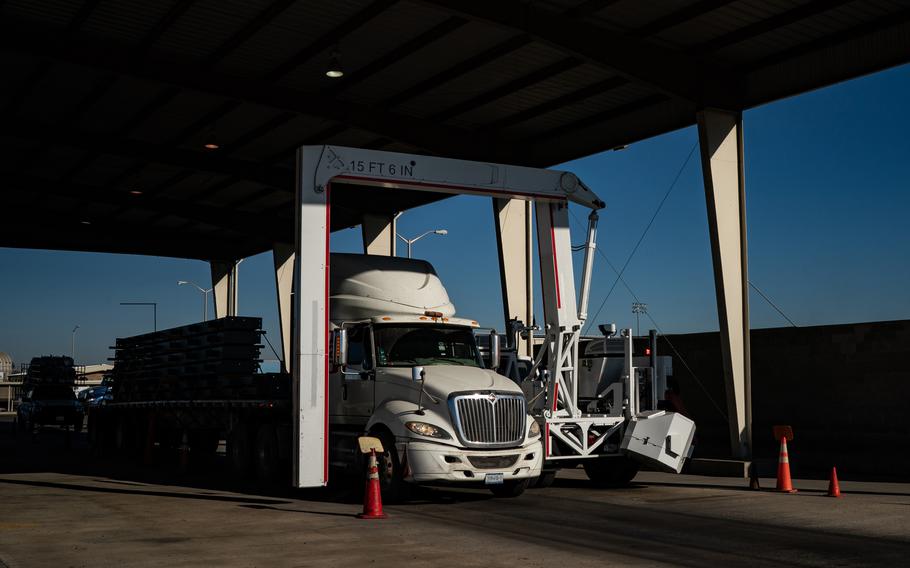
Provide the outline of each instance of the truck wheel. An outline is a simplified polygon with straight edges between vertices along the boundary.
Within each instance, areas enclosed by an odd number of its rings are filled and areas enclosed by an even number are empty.
[[[384,499],[390,502],[398,502],[406,499],[409,493],[409,486],[404,480],[403,468],[395,445],[394,437],[385,432],[372,434],[380,439],[384,452],[377,457],[381,490]]]
[[[256,440],[255,452],[256,472],[257,480],[264,485],[271,487],[278,485],[281,480],[281,472],[277,434],[274,427],[269,424],[264,424],[258,430]]]
[[[521,480],[517,480],[505,481],[502,485],[492,486],[489,488],[495,497],[500,498],[512,498],[520,496],[529,486],[530,480],[528,479],[523,479]]]
[[[628,485],[636,475],[639,469],[639,463],[625,457],[615,457],[611,458],[589,459],[584,462],[584,469],[589,479],[598,487],[616,487]]]
[[[534,481],[533,488],[546,488],[550,487],[553,483],[556,477],[556,470],[543,470],[538,478]]]
[[[232,429],[228,436],[227,453],[232,473],[237,477],[241,479],[246,479],[250,477],[252,472],[253,458],[253,446],[249,427],[241,424]]]

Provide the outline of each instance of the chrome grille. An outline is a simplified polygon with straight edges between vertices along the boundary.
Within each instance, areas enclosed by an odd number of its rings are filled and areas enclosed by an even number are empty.
[[[512,446],[520,444],[524,439],[526,420],[526,409],[524,397],[519,394],[478,393],[453,397],[450,403],[452,412],[462,443],[469,447],[487,447]]]

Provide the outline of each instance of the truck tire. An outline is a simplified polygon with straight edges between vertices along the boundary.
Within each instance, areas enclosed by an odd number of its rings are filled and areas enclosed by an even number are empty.
[[[610,458],[589,459],[584,462],[584,468],[587,475],[594,485],[600,487],[619,487],[628,485],[637,474],[639,469],[639,463],[626,457],[614,457]]]
[[[231,470],[234,476],[240,479],[247,479],[251,476],[253,469],[253,443],[250,426],[239,424],[232,429],[228,436],[227,451],[227,455]]]
[[[395,444],[394,437],[388,432],[374,432],[370,435],[380,438],[384,452],[377,457],[381,490],[384,499],[393,503],[405,500],[409,494],[409,486],[404,480],[404,473]]]
[[[255,451],[255,462],[256,476],[259,483],[272,489],[281,483],[282,479],[278,440],[275,428],[270,424],[265,424],[259,427],[256,438]]]
[[[529,487],[530,480],[526,478],[527,479],[506,481],[502,485],[488,487],[496,498],[514,498],[520,496]]]
[[[553,483],[556,477],[556,470],[543,470],[540,475],[540,476],[535,479],[532,486],[534,488],[546,488],[550,487]]]

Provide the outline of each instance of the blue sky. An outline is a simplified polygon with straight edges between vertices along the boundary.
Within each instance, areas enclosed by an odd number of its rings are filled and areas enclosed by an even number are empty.
[[[747,111],[744,115],[750,278],[799,325],[910,319],[910,114],[906,102],[910,93],[910,65]],[[119,302],[158,302],[158,329],[199,321],[203,315],[199,291],[175,283],[182,278],[209,287],[208,265],[198,261],[119,255],[0,249],[0,351],[10,352],[18,364],[37,354],[70,353],[73,326],[78,325],[76,352],[79,363],[105,362],[115,338],[151,330],[151,307],[120,307]],[[623,276],[665,332],[675,333],[718,329],[700,162],[696,152],[687,164],[656,221]],[[621,267],[698,138],[693,127],[634,144],[624,151],[603,153],[559,166],[575,172],[609,204],[601,217],[598,244],[615,266]],[[433,261],[460,313],[501,329],[501,300],[490,203],[485,198],[459,197],[402,215],[398,230],[408,237],[433,228],[448,228],[448,236],[429,236],[414,245],[414,255]],[[247,259],[240,268],[240,313],[261,316],[274,346],[279,348],[271,257],[267,254]],[[597,321],[634,326],[630,293],[620,284],[612,293]],[[590,313],[596,312],[616,276],[601,257],[596,261]],[[754,292],[751,297],[753,328],[786,325],[785,321]],[[360,245],[359,229],[334,234],[333,250],[355,252]],[[583,241],[583,226],[578,223],[573,240]],[[575,210],[580,222],[585,211]]]

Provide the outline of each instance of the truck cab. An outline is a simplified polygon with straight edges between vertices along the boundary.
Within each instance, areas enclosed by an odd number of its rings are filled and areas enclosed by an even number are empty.
[[[454,309],[432,266],[424,261],[364,255],[333,255],[333,312],[350,316],[333,322],[329,420],[332,434],[333,464],[342,467],[356,463],[356,437],[368,433],[381,439],[385,451],[379,462],[384,491],[401,493],[407,483],[485,486],[498,496],[520,495],[531,479],[539,476],[543,459],[539,425],[529,416],[523,392],[513,381],[485,367],[473,334],[478,322],[453,316]]]

